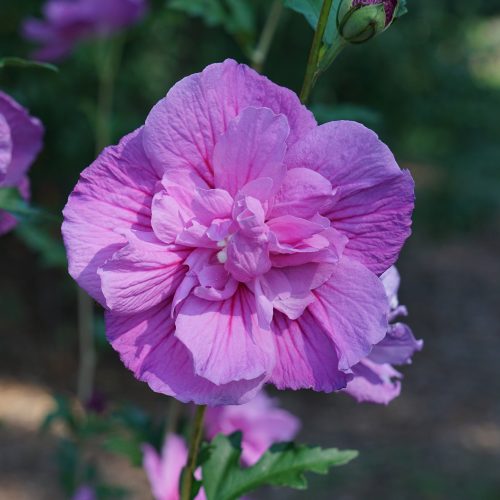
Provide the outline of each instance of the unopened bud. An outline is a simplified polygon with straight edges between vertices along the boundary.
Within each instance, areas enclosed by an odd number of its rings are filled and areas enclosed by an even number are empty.
[[[393,22],[400,0],[341,0],[337,16],[337,25],[340,36],[346,41],[350,43],[362,43],[367,41],[386,30]]]

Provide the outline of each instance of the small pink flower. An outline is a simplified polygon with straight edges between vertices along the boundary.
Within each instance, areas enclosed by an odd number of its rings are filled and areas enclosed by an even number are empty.
[[[205,421],[207,437],[211,439],[220,432],[227,435],[237,431],[242,431],[242,460],[245,465],[254,465],[273,443],[289,441],[295,437],[300,427],[300,421],[290,413],[277,407],[275,400],[269,398],[264,392],[260,392],[256,397],[247,404],[234,406],[226,406],[208,409]]]
[[[138,21],[146,10],[147,0],[48,0],[43,9],[45,20],[40,20],[32,18],[26,20],[23,25],[23,33],[26,38],[43,46],[32,55],[35,59],[53,61],[62,59],[68,55],[79,41],[95,37],[108,37],[113,33]]]
[[[160,456],[157,452],[150,444],[143,444],[143,463],[145,471],[148,477],[155,500],[179,500],[180,478],[183,467],[186,465],[188,457],[188,450],[185,441],[181,437],[174,434],[167,435]],[[202,488],[196,497],[196,500],[205,500],[206,496]]]
[[[17,188],[24,199],[29,199],[30,192],[29,181],[27,175],[28,171],[42,147],[43,127],[39,120],[29,115],[28,111],[6,94],[0,91],[0,188]],[[8,232],[15,226],[17,222],[14,216],[0,210],[0,235]]]
[[[399,288],[400,278],[397,269],[393,266],[386,271],[381,277],[390,306],[390,312],[388,317],[390,324],[385,338],[375,346],[369,356],[353,367],[354,378],[348,384],[345,391],[360,402],[369,402],[383,404],[387,404],[400,394],[402,374],[395,370],[392,365],[399,365],[410,364],[413,354],[423,348],[423,340],[416,340],[410,328],[406,324],[398,322],[393,323],[399,315],[407,316],[406,307],[399,305],[397,293]]]
[[[181,80],[151,111],[144,126],[124,138],[118,146],[107,148],[91,166],[84,171],[64,210],[63,234],[68,253],[70,274],[106,309],[107,336],[127,366],[154,390],[183,400],[208,405],[239,404],[250,400],[267,381],[282,389],[308,388],[328,392],[344,388],[353,377],[352,369],[386,336],[388,304],[384,288],[378,277],[394,263],[410,231],[414,195],[411,174],[400,169],[388,148],[369,130],[357,123],[340,121],[319,126],[294,93],[277,85],[245,66],[229,60]]]

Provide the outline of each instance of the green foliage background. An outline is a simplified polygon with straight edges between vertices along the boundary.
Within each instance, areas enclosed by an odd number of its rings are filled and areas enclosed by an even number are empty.
[[[413,166],[418,188],[417,222],[437,234],[458,230],[469,230],[488,224],[497,216],[500,202],[500,120],[500,70],[495,63],[500,57],[499,25],[494,23],[494,16],[500,14],[500,2],[482,0],[420,1],[410,2],[411,13],[397,21],[388,32],[368,44],[346,50],[332,68],[320,81],[313,98],[313,105],[322,110],[331,108],[334,117],[359,119],[375,129],[394,150],[401,163]],[[215,8],[220,2],[186,2],[192,14],[198,14],[208,5],[207,23],[200,17],[189,17],[179,10],[167,8],[167,2],[156,0],[147,20],[128,34],[122,68],[118,81],[113,132],[115,140],[142,123],[149,109],[182,76],[202,69],[207,64],[230,56],[245,63],[245,47],[251,45],[262,25],[269,1],[227,2],[229,13],[236,4],[247,5],[231,20],[222,23]],[[0,87],[13,94],[45,122],[47,131],[45,151],[33,171],[35,195],[59,209],[81,170],[93,159],[92,120],[96,89],[94,61],[98,44],[86,44],[69,60],[62,63],[60,74],[38,71],[4,70],[0,76]],[[299,91],[312,33],[302,16],[286,11],[264,71],[272,80]],[[27,0],[3,5],[0,23],[1,55],[26,56],[30,50],[18,34],[21,19],[40,12],[40,1]]]

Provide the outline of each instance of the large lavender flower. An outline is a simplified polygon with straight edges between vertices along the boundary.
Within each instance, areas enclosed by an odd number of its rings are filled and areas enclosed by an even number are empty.
[[[107,335],[126,365],[153,389],[185,401],[214,405],[243,403],[255,395],[266,381],[283,388],[307,388],[329,392],[344,388],[353,377],[352,369],[386,336],[388,307],[385,290],[378,276],[392,265],[410,231],[414,184],[409,173],[400,169],[390,151],[370,130],[355,122],[334,122],[319,126],[294,93],[276,85],[245,66],[229,60],[181,80],[153,109],[143,127],[124,138],[118,146],[106,149],[83,174],[64,210],[63,234],[68,253],[70,273],[107,311]]]
[[[62,59],[68,55],[79,41],[94,37],[106,37],[118,30],[135,23],[145,12],[147,0],[48,0],[43,9],[45,20],[40,20],[31,18],[25,21],[23,28],[24,37],[42,46],[33,55],[36,59],[51,61]]]
[[[22,196],[28,200],[30,192],[27,172],[41,149],[42,145],[43,127],[39,120],[29,115],[28,111],[6,94],[0,91],[0,188],[17,188]],[[10,231],[17,223],[15,217],[8,213],[0,210],[0,235]]]

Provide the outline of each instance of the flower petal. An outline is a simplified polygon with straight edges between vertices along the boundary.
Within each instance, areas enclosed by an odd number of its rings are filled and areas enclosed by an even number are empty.
[[[261,178],[270,178],[273,182],[273,190],[278,190],[286,173],[286,168],[283,163],[286,147],[286,141],[290,130],[285,116],[276,114],[268,108],[256,108],[250,107],[245,109],[234,119],[229,123],[226,131],[219,139],[216,144],[213,157],[214,169],[214,182],[216,187],[225,189],[234,197],[246,184]]]
[[[387,363],[391,364],[400,365],[411,363],[411,359],[414,353],[423,349],[423,340],[416,340],[410,328],[405,323],[397,323],[390,326],[385,338],[375,346],[369,356],[370,360],[376,363],[381,364]]]
[[[175,325],[170,316],[170,304],[161,303],[149,310],[132,315],[125,315],[112,312],[106,312],[106,331],[113,348],[118,351],[122,360],[138,379],[147,382],[151,389],[160,393],[172,396],[185,403],[191,402],[213,406],[231,404],[241,404],[253,398],[263,385],[265,377],[261,376],[251,380],[236,381],[226,384],[216,385],[194,373],[192,357],[187,348],[174,335]]]
[[[354,377],[348,384],[345,391],[359,402],[368,402],[382,404],[387,404],[399,395],[401,391],[401,383],[396,379],[401,379],[401,374],[388,364],[378,364],[374,363],[369,360],[364,360],[353,368]]]
[[[276,345],[276,364],[270,381],[279,389],[312,389],[316,391],[330,392],[345,388],[352,375],[341,372],[338,367],[339,361],[336,348],[329,333],[322,328],[307,309],[298,320],[291,320],[281,313],[275,312],[272,327],[273,339]]]
[[[197,189],[193,198],[192,207],[194,213],[199,221],[208,227],[214,219],[224,219],[230,217],[233,206],[233,200],[227,191],[220,189],[213,189],[209,190],[205,189]]]
[[[122,230],[134,229],[145,231],[151,231],[151,204],[155,186],[159,179],[144,155],[142,147],[141,128],[122,139],[119,145],[105,149],[93,164],[82,172],[78,183],[71,195],[63,212],[64,220],[62,231],[68,255],[70,274],[92,297],[102,304],[105,304],[97,271],[113,254],[127,243]]]
[[[152,232],[130,231],[126,233],[128,244],[114,254],[98,271],[102,285],[102,292],[105,297],[107,308],[117,312],[134,313],[148,309],[171,296],[175,291],[186,273],[187,267],[182,264],[191,251],[178,247],[168,247],[156,238]]]
[[[274,204],[268,218],[275,218],[280,216],[291,215],[305,219],[309,219],[318,213],[322,213],[329,208],[333,201],[333,192],[331,183],[324,177],[320,174],[308,168],[294,168],[287,172],[282,185],[274,200]]]
[[[387,319],[388,305],[384,289],[379,279],[360,263],[343,257],[334,268],[332,275],[326,283],[312,292],[317,300],[308,308],[316,320],[330,336],[335,344],[339,357],[339,369],[346,371],[368,355],[374,346],[385,337],[388,327]]]
[[[401,171],[389,149],[380,141],[375,133],[355,122],[340,121],[328,123],[317,128],[287,153],[286,163],[288,168],[297,168],[306,167],[316,171],[329,180],[336,191],[336,203],[326,215],[331,219],[334,228],[344,233],[349,239],[345,253],[360,261],[375,273],[380,274],[390,267],[395,261],[404,242],[410,234],[411,219],[414,203],[414,183],[408,171]]]
[[[179,498],[179,481],[183,467],[186,465],[188,457],[188,451],[186,443],[181,437],[174,434],[167,434],[162,450],[161,457],[151,445],[147,444],[142,446],[144,468],[149,480],[154,498],[160,500],[171,500]]]
[[[4,116],[0,112],[0,186],[3,179],[4,179],[11,161],[13,144],[11,135],[10,128]]]
[[[247,66],[238,64],[231,59],[224,62],[208,66],[203,72],[189,76],[174,85],[165,98],[154,107],[147,119],[145,129],[145,147],[147,154],[160,173],[168,169],[184,169],[193,170],[213,188],[213,169],[212,159],[214,147],[221,135],[226,131],[228,123],[248,106],[269,108],[276,114],[286,115],[290,128],[290,133],[287,142],[290,146],[316,125],[313,115],[302,105],[294,92],[273,83]]]
[[[6,94],[0,91],[0,113],[7,123],[10,130],[12,144],[11,151],[11,155],[9,167],[5,172],[3,180],[0,178],[4,186],[18,186],[26,175],[29,168],[42,148],[42,139],[44,131],[42,124],[38,119],[30,116],[27,110]]]
[[[177,237],[184,230],[184,220],[182,208],[179,204],[173,197],[168,195],[165,191],[159,191],[153,198],[151,210],[151,225],[157,238],[166,243],[174,243]]]
[[[207,301],[194,296],[188,297],[179,307],[176,322],[176,336],[192,354],[195,373],[218,385],[241,380],[250,380],[269,376],[275,361],[270,332],[261,329],[258,324],[254,297],[245,287],[241,286],[230,299],[223,301]]]

